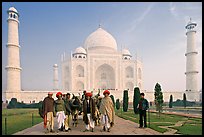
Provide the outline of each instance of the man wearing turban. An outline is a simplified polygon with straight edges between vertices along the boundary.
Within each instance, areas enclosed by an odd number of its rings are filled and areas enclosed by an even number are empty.
[[[64,127],[64,121],[66,117],[65,114],[66,111],[63,99],[62,98],[62,93],[60,92],[59,91],[56,95],[56,97],[59,99],[55,100],[55,107],[56,113],[58,124],[58,129],[59,131],[63,131]]]
[[[92,93],[88,92],[86,92],[85,95],[85,100],[83,102],[83,120],[86,125],[86,129],[83,131],[85,132],[90,130],[91,127],[91,131],[92,133],[95,125],[95,106],[96,108],[95,102],[93,98],[90,97],[92,97]]]
[[[52,97],[53,93],[51,92],[49,92],[47,97],[45,97],[45,99],[43,101],[43,112],[44,124],[44,128],[47,128],[47,132],[54,132],[54,115],[53,117],[54,113],[53,115],[54,111],[54,99]]]
[[[104,97],[101,101],[100,108],[99,110],[102,115],[102,122],[101,120],[103,127],[102,131],[103,130],[104,131],[108,130],[106,131],[110,132],[110,127],[112,127],[114,123],[114,115],[115,117],[114,105],[112,101],[112,100],[109,95],[111,93],[107,90],[106,89],[103,93]]]

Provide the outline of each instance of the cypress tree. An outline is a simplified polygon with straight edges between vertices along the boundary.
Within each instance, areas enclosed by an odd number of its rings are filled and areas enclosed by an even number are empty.
[[[116,101],[116,109],[119,110],[120,108],[120,103],[118,98]]]
[[[183,97],[183,104],[184,108],[186,108],[186,104],[187,100],[186,99],[186,94],[184,92]]]
[[[112,99],[114,107],[115,109],[115,103],[114,96],[112,95],[110,95],[111,100]]]
[[[140,91],[139,87],[135,87],[134,90],[133,103],[134,113],[137,114],[139,113],[137,112],[139,112],[137,107],[140,99]]]
[[[173,104],[173,97],[174,96],[170,95],[169,108],[172,108]]]
[[[160,118],[160,114],[162,110],[162,106],[164,101],[163,100],[163,95],[161,91],[161,87],[159,83],[156,83],[155,87],[154,91],[155,89],[154,97],[155,95],[155,99],[156,111],[159,111],[159,116]]]
[[[123,101],[123,111],[126,112],[127,112],[128,108],[128,90],[124,90]]]

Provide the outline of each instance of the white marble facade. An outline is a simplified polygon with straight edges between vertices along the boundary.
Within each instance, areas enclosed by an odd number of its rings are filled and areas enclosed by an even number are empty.
[[[132,102],[133,95],[134,91],[133,90],[136,86],[140,88],[141,92],[145,92],[145,97],[150,101],[154,101],[154,91],[146,91],[143,87],[143,65],[141,61],[131,55],[136,53],[136,51],[132,51],[132,53],[127,49],[118,50],[117,42],[113,36],[103,28],[100,25],[94,32],[89,35],[81,47],[76,48],[67,59],[63,54],[60,66],[61,66],[62,76],[62,87],[59,87],[58,70],[57,64],[54,65],[53,89],[54,97],[55,98],[56,93],[61,90],[64,94],[68,93],[73,93],[76,95],[84,90],[91,91],[95,94],[97,94],[99,88],[102,94],[105,89],[109,89],[112,95],[117,99],[118,98],[122,100],[124,90],[129,89],[129,102]],[[8,41],[7,45],[8,53],[8,65],[6,66],[7,74],[7,89],[3,93],[5,97],[5,100],[9,101],[13,98],[17,98],[18,101],[28,103],[41,101],[46,96],[49,91],[21,91],[21,72],[22,70],[20,66],[20,50],[18,28],[19,30],[19,13],[13,6],[7,11],[8,15]],[[186,91],[167,91],[163,92],[164,99],[165,103],[169,101],[170,95],[173,95],[174,100],[183,98],[183,93],[187,93],[187,100],[199,101],[199,93],[197,90],[197,76],[196,61],[195,57],[197,53],[195,50],[195,46],[194,42],[195,32],[192,28],[187,28],[196,25],[191,23],[185,28],[189,29],[187,35],[187,50],[186,57],[187,55],[186,85]]]
[[[133,90],[134,86],[138,86],[138,87],[142,88],[142,64],[140,60],[133,60],[131,54],[128,49],[124,49],[121,51],[117,50],[117,45],[116,41],[110,33],[103,29],[104,28],[99,27],[98,29],[89,35],[85,41],[83,46],[77,48],[71,56],[67,59],[62,59],[62,89],[75,92],[78,91],[88,90],[88,91],[101,89],[103,90],[107,89],[119,91],[126,89]]]

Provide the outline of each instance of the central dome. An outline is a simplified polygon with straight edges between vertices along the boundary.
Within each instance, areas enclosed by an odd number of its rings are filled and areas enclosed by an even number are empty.
[[[98,29],[89,35],[85,41],[84,46],[85,49],[104,49],[117,50],[117,45],[116,41],[112,35],[100,27]]]

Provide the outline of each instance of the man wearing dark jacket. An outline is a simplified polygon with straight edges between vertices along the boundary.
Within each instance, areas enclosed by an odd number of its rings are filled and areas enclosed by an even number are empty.
[[[43,100],[43,109],[44,123],[44,127],[47,128],[47,132],[54,132],[54,115],[53,117],[54,109],[54,99],[52,97],[53,93],[51,92],[49,92],[47,97]]]
[[[95,118],[95,106],[96,108],[95,102],[93,98],[90,97],[92,97],[92,93],[88,93],[88,91],[85,95],[86,97],[84,101],[83,102],[83,120],[86,126],[86,129],[83,131],[85,132],[90,130],[91,127],[91,131],[92,133],[95,125],[95,120],[94,122]]]
[[[140,96],[141,96],[140,99],[138,106],[140,118],[139,122],[140,124],[139,128],[142,128],[143,126],[143,116],[144,118],[144,127],[146,128],[147,127],[146,116],[146,111],[149,107],[148,102],[144,97],[144,93],[141,93]]]
[[[65,101],[64,99],[66,112],[65,115],[66,115],[65,124],[65,130],[67,133],[70,129],[71,131],[70,124],[71,120],[72,116],[71,118],[71,111],[72,113],[71,108],[73,106],[70,98],[70,93],[67,93],[66,96]]]

